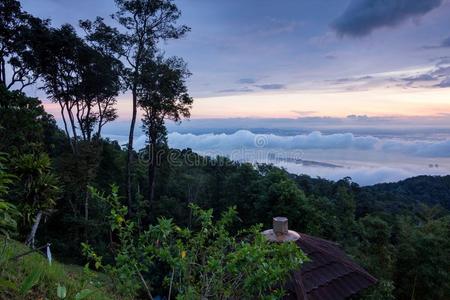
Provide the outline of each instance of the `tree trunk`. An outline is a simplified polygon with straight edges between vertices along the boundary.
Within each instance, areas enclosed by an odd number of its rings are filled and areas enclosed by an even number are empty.
[[[128,209],[128,213],[130,216],[133,215],[132,208],[132,180],[131,167],[133,152],[133,147],[134,133],[137,111],[137,87],[135,82],[132,91],[132,100],[133,104],[132,117],[130,127],[128,143],[127,156],[126,168],[127,182],[127,193]]]
[[[6,72],[5,61],[3,57],[2,57],[0,61],[0,77],[1,75],[0,81],[3,86],[6,87]]]
[[[78,141],[77,137],[75,121],[72,110],[70,109],[74,106],[69,107],[67,100],[65,103],[66,109],[68,113],[69,119],[71,126],[73,137],[73,142],[75,155],[79,154],[78,153],[78,144],[77,146]]]
[[[61,110],[60,110],[64,126],[64,128],[68,141],[69,144],[71,148],[73,154],[75,154],[75,149],[70,136],[68,129],[67,123],[64,112],[64,107],[61,101],[58,100],[59,105]]]
[[[150,142],[149,147],[149,159],[148,176],[149,184],[148,199],[151,207],[153,203],[154,197],[155,184],[156,170],[156,134],[154,129],[150,129],[149,132],[150,132],[149,139]]]
[[[35,246],[35,236],[39,225],[42,217],[43,212],[40,209],[37,214],[33,225],[30,233],[26,241],[26,245],[31,246],[34,250]]]

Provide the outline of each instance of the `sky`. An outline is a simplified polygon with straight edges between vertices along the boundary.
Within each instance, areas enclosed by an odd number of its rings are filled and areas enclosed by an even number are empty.
[[[450,174],[450,0],[227,0],[175,0],[182,13],[179,23],[190,26],[191,31],[181,39],[160,45],[168,56],[180,56],[187,62],[192,75],[188,81],[189,92],[195,98],[190,120],[178,125],[169,123],[169,145],[179,148],[190,147],[205,154],[220,154],[244,161],[265,161],[277,153],[278,161],[270,161],[296,173],[305,173],[335,180],[349,175],[361,184],[395,181],[419,174]],[[107,17],[115,11],[114,0],[22,0],[23,9],[35,15],[51,19],[54,26],[69,23],[76,26],[79,19],[93,19],[97,16]],[[119,95],[119,119],[104,129],[109,137],[125,142],[131,113],[130,94]],[[136,148],[144,146],[146,139],[138,127]],[[302,160],[336,164],[337,168],[325,167],[319,164],[304,164]],[[46,103],[46,109],[59,117],[55,104]],[[45,98],[35,86],[29,94]],[[244,153],[243,149],[251,149],[251,154]]]
[[[345,116],[353,114],[375,116],[400,115],[405,116],[434,115],[450,111],[450,1],[444,0],[319,0],[285,0],[281,1],[265,0],[176,0],[182,14],[179,24],[191,26],[191,32],[180,40],[168,42],[160,47],[169,55],[176,55],[185,58],[193,75],[189,80],[189,89],[195,100],[192,118],[226,118],[233,117],[294,118],[300,116]],[[114,0],[22,0],[24,9],[38,16],[52,19],[55,27],[65,23],[77,24],[79,19],[92,19],[99,15],[107,18],[115,9]],[[128,118],[130,107],[129,95],[121,95],[119,105],[121,117]]]

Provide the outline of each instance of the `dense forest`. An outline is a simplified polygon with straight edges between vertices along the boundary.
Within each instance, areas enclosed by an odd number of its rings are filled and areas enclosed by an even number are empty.
[[[50,20],[42,20],[23,11],[18,0],[0,0],[0,225],[2,244],[0,251],[0,299],[85,299],[156,299],[156,295],[179,299],[277,299],[283,295],[282,283],[307,259],[299,249],[288,244],[273,245],[264,240],[258,232],[270,227],[273,216],[287,216],[291,229],[337,242],[355,260],[380,281],[361,295],[361,299],[450,299],[450,176],[440,177],[422,176],[395,183],[361,187],[348,178],[335,182],[303,175],[294,175],[274,166],[234,162],[224,157],[204,157],[188,149],[170,149],[167,144],[166,120],[178,121],[189,116],[192,103],[185,81],[190,74],[184,61],[177,57],[165,57],[160,42],[179,38],[188,33],[189,27],[176,24],[181,13],[171,0],[116,0],[117,12],[113,17],[115,28],[101,18],[80,21],[78,30],[70,25],[52,28]],[[59,278],[54,285],[48,283],[53,275],[42,269],[51,268],[44,263],[37,264],[19,255],[31,248],[39,252],[48,247],[58,261],[80,267],[82,273],[76,285]],[[129,93],[133,105],[129,142],[122,146],[102,136],[103,127],[117,118],[116,97],[125,92]],[[27,96],[26,92],[29,85],[38,86],[61,110],[62,128],[58,127],[54,117],[46,112],[40,99]],[[148,146],[137,151],[133,147],[134,130],[142,130],[148,137]],[[142,110],[142,127],[137,121],[137,110]],[[16,268],[18,262],[30,264]],[[18,241],[28,247],[17,246]]]

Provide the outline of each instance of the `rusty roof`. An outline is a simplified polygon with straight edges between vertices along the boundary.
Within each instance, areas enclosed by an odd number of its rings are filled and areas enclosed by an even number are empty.
[[[296,242],[301,249],[308,257],[310,261],[304,263],[299,271],[294,272],[292,279],[285,287],[288,293],[285,297],[286,300],[333,300],[346,299],[377,283],[377,279],[372,276],[360,266],[351,260],[337,244],[333,242],[304,234],[300,234],[300,238]]]

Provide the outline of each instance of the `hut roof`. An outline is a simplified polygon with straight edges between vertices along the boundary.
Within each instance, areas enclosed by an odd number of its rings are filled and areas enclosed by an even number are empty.
[[[330,241],[300,233],[300,237],[295,241],[297,244],[308,257],[310,261],[304,263],[299,271],[294,272],[292,279],[286,286],[288,293],[285,298],[288,300],[331,300],[346,299],[377,283],[377,279],[372,276],[365,270],[350,259],[341,249],[338,244]]]

